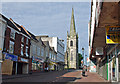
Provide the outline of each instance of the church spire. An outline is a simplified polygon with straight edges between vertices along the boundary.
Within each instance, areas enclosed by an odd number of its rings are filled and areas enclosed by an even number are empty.
[[[74,11],[72,7],[72,14],[71,18],[70,31],[70,36],[75,36],[76,34],[75,24],[74,17]]]

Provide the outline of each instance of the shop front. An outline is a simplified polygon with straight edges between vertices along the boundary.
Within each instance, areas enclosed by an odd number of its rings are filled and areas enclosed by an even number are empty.
[[[109,58],[108,61],[108,80],[111,81],[120,81],[120,53],[119,55],[120,51],[120,45],[116,45],[116,46],[111,48],[111,52],[110,53],[107,57]]]
[[[3,57],[4,61],[2,63],[2,74],[8,75],[12,75],[17,74],[17,66],[18,56],[12,54],[4,53],[3,52]]]
[[[17,74],[28,74],[29,70],[29,60],[25,58],[19,57],[18,56],[18,61],[17,70]]]
[[[50,61],[49,65],[49,69],[52,71],[58,70],[57,69],[57,64],[54,62]]]
[[[32,59],[32,70],[33,72],[42,71],[44,70],[44,60],[38,57],[33,56]]]

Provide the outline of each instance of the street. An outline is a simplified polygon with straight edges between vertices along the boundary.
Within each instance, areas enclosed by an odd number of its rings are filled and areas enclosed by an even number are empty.
[[[107,81],[100,77],[98,74],[94,73],[87,72],[86,76],[85,77],[81,76],[81,70],[66,70],[62,71],[56,71],[48,72],[34,73],[30,75],[29,73],[29,75],[25,75],[17,77],[12,77],[8,78],[4,76],[3,77],[3,82],[48,82],[52,83],[57,82],[67,82],[65,83],[74,82],[107,82]]]

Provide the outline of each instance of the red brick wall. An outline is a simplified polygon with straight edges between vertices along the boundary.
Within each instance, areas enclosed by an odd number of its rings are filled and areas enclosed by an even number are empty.
[[[9,43],[10,39],[10,35],[11,29],[10,28],[6,28],[5,35],[4,46],[4,50],[6,53],[8,49],[9,51],[9,45],[10,41]]]
[[[27,55],[24,53],[28,53],[26,51],[26,39],[28,38],[24,37],[24,47],[23,52],[25,57]]]
[[[22,35],[17,33],[15,35],[15,41],[14,50],[14,54],[19,55],[21,54],[21,41]]]

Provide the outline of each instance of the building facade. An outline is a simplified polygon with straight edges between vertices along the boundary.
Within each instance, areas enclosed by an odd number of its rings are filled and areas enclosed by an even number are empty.
[[[44,67],[45,55],[44,57],[45,47],[46,47],[43,42],[39,39],[40,40],[36,39],[35,35],[33,35],[33,34],[29,32],[29,33],[31,37],[31,44],[30,48],[31,48],[30,52],[30,56],[32,63],[31,62],[32,66],[31,64],[31,69],[33,72],[44,71]]]
[[[120,31],[119,33],[120,27],[119,28],[120,23],[120,19],[119,21],[120,15],[119,11],[120,7],[120,2],[103,2],[103,0],[98,0],[96,3],[96,0],[92,0],[91,5],[91,16],[89,25],[89,47],[90,63],[90,71],[93,72],[93,71],[98,73],[98,74],[104,78],[109,81],[120,81],[120,75],[119,77],[120,71],[120,60],[119,54],[120,50],[119,37]],[[117,27],[117,30],[115,31],[112,30],[110,31],[110,29],[114,29],[115,30]],[[114,34],[115,33],[119,36],[115,36]],[[115,37],[118,40],[116,41],[115,42]],[[114,28],[113,27],[114,25]],[[112,31],[112,34],[111,32]],[[119,43],[116,43],[117,42]]]
[[[70,35],[67,31],[67,47],[65,61],[66,66],[64,67],[66,68],[69,67],[67,68],[72,68],[77,69],[78,67],[78,34],[76,33],[75,24],[74,15],[74,11],[72,7],[72,14],[71,18],[70,31]]]
[[[54,47],[54,49],[57,54],[56,61],[58,64],[57,69],[59,70],[63,70],[64,68],[64,42],[63,44],[62,40],[58,39],[58,37],[54,37],[42,36],[36,36],[42,39],[42,41],[48,41],[50,46],[50,47]]]
[[[6,29],[5,32],[4,46],[3,49],[3,55],[2,70],[2,74],[10,74],[8,75],[17,74],[27,74],[29,71],[29,64],[30,48],[30,38],[28,34],[26,33],[25,29],[24,29],[19,25],[16,23],[11,19],[7,19],[6,17],[2,16],[5,20],[7,23]]]

